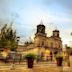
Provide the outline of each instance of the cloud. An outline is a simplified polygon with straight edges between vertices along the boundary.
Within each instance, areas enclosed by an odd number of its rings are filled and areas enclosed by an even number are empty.
[[[33,35],[36,31],[36,27],[40,22],[42,18],[43,22],[47,29],[46,31],[49,35],[50,33],[54,28],[55,30],[55,26],[57,26],[60,30],[62,34],[61,35],[64,39],[64,40],[68,38],[69,39],[68,37],[70,37],[69,34],[70,31],[72,31],[71,27],[72,29],[72,3],[71,5],[72,1],[72,0],[0,0],[0,22],[5,21],[2,23],[9,22],[9,24],[12,20],[16,26],[17,31],[20,35],[24,34],[22,35],[28,36],[32,35],[33,37],[32,33]],[[50,24],[53,23],[52,25]]]

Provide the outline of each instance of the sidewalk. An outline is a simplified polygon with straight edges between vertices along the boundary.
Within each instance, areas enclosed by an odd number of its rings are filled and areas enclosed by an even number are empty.
[[[11,69],[11,66],[8,66],[8,67],[4,69],[5,68],[1,69],[0,68],[0,72],[72,72],[72,67],[62,66],[64,67],[57,67],[56,65],[52,64],[44,65],[46,64],[37,64],[39,65],[34,65],[34,68],[30,69],[27,68],[27,64],[26,66],[21,65],[17,65],[16,64],[15,69]]]
[[[63,71],[62,70],[61,68],[57,68],[47,67],[39,67],[41,68],[37,67],[39,68],[31,68],[33,69],[24,68],[12,70],[8,69],[10,70],[0,70],[0,72],[67,72],[72,72],[72,70],[68,69],[69,68],[64,68]]]

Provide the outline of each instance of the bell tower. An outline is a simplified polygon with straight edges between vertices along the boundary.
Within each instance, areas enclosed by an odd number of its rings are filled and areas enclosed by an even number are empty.
[[[37,25],[37,31],[35,35],[35,37],[38,36],[46,36],[45,30],[45,26],[43,24],[42,19],[39,25]]]
[[[42,47],[40,46],[45,46],[46,42],[45,44],[46,39],[45,26],[44,27],[42,20],[38,26],[37,24],[37,31],[36,31],[34,40],[35,46],[37,46]]]
[[[53,37],[59,37],[59,29],[58,31],[57,29],[53,31]]]

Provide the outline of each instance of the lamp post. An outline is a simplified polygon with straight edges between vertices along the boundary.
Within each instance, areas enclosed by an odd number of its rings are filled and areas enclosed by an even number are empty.
[[[17,37],[17,46],[18,48],[18,44],[20,37]]]
[[[16,54],[16,50],[15,49],[14,60],[13,65],[15,62]],[[18,49],[18,44],[20,37],[17,37],[17,47]]]
[[[20,37],[17,37],[17,47],[18,49],[18,45]],[[15,54],[16,54],[16,53],[15,52]]]
[[[15,62],[16,54],[16,50],[14,53],[14,57],[13,60],[14,58],[13,64],[11,69],[14,70],[15,68]],[[17,47],[18,49],[18,44],[20,37],[17,37]]]

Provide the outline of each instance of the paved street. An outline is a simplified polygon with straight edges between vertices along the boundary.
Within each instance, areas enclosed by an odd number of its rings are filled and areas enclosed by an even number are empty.
[[[0,64],[0,72],[54,72],[52,71],[57,72],[72,72],[72,57],[70,57],[70,61],[71,67],[68,67],[65,62],[63,62],[63,66],[61,67],[56,66],[56,62],[49,62],[51,61],[47,62],[40,62],[36,63],[35,61],[34,66],[32,69],[28,69],[27,66],[26,62],[18,64],[13,64],[15,65],[11,64]],[[13,68],[13,66],[14,66],[14,67]]]
[[[52,71],[57,72],[63,72],[61,71],[66,72],[72,72],[72,67],[62,66],[64,67],[57,67],[55,63],[52,63],[52,64],[48,62],[42,62],[44,63],[39,62],[39,63],[34,64],[34,68],[30,69],[28,69],[26,64],[15,64],[13,69],[12,66],[14,64],[6,64],[0,65],[0,72],[54,72]]]

